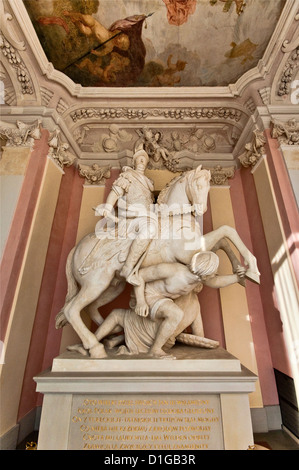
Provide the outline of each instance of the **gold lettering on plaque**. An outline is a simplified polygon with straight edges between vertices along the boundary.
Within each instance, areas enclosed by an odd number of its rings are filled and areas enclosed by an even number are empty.
[[[133,450],[176,449],[221,449],[223,445],[219,398],[216,394],[211,396],[183,398],[176,396],[168,399],[152,396],[145,398],[136,397],[127,399],[114,397],[113,399],[91,397],[73,396],[73,412],[70,430],[70,448],[91,450],[98,449],[129,449]]]

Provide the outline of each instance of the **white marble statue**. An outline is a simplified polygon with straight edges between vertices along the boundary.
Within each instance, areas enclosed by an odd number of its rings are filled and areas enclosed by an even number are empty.
[[[141,268],[139,275],[142,280],[141,284],[135,288],[136,300],[136,309],[116,309],[111,312],[98,329],[95,334],[99,341],[115,332],[119,326],[125,333],[109,341],[112,347],[124,340],[125,346],[120,347],[119,354],[138,354],[147,353],[153,357],[174,357],[167,352],[177,341],[191,345],[195,345],[207,348],[214,348],[218,346],[218,342],[204,338],[202,320],[197,295],[202,289],[204,285],[215,288],[224,287],[237,282],[244,277],[246,270],[239,265],[238,273],[220,276],[216,274],[219,263],[219,257],[214,252],[200,252],[194,255],[189,266],[178,263],[165,263]],[[192,334],[181,334],[190,326]],[[102,347],[103,357],[107,356],[104,346]]]
[[[128,253],[123,258],[124,263],[119,274],[134,285],[134,273],[135,275],[135,283],[138,282],[134,270],[141,257],[145,252],[151,240],[156,236],[158,228],[158,224],[156,215],[153,211],[153,196],[154,186],[152,181],[146,177],[144,173],[149,161],[149,157],[145,151],[141,149],[136,152],[133,157],[133,168],[126,166],[112,186],[111,192],[108,196],[105,204],[100,206],[96,210],[96,215],[101,215],[110,218],[120,224],[123,219],[125,222],[126,236],[133,240]],[[116,220],[113,213],[116,203],[118,203],[118,216]]]
[[[124,290],[127,280],[134,285],[137,303],[134,313],[137,318],[149,313],[152,307],[146,289],[148,278],[143,279],[139,273],[150,273],[152,268],[159,270],[165,264],[174,268],[182,265],[189,268],[194,255],[204,252],[214,252],[220,249],[224,250],[231,261],[233,273],[237,276],[234,281],[243,284],[245,277],[259,284],[259,273],[255,257],[244,244],[235,229],[228,226],[222,226],[208,234],[202,235],[196,215],[201,215],[207,210],[207,199],[210,186],[210,172],[199,167],[186,172],[172,180],[161,192],[155,206],[150,206],[153,187],[144,174],[147,162],[146,153],[142,150],[134,154],[134,168],[126,168],[115,183],[102,212],[108,222],[113,222],[114,232],[107,223],[107,231],[92,233],[83,238],[71,251],[68,257],[66,269],[68,288],[65,304],[56,318],[56,328],[63,327],[66,323],[70,323],[81,339],[84,350],[93,358],[103,358],[103,347],[96,334],[90,331],[82,320],[80,312],[84,309],[99,327],[104,321],[98,309],[113,300]],[[246,267],[241,277],[240,263],[230,247],[228,240],[232,242],[242,256]],[[185,305],[186,296],[182,295],[171,304],[174,310],[180,298]],[[122,201],[116,217],[112,210],[117,201]],[[145,289],[145,301],[140,301],[142,289]],[[131,211],[141,205],[143,211]],[[177,295],[173,292],[174,297],[168,297],[173,300]],[[123,236],[124,226],[127,236]],[[184,315],[187,309],[184,305],[183,309]],[[154,275],[159,279],[158,271]],[[166,301],[164,306],[160,312],[165,310]],[[152,220],[156,221],[151,225]]]

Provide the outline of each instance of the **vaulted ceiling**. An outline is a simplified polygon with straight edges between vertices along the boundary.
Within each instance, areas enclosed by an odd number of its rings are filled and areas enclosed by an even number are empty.
[[[130,163],[136,145],[145,140],[149,130],[161,146],[166,149],[171,158],[151,162],[153,168],[167,167],[172,171],[198,165],[231,167],[240,165],[238,157],[251,138],[253,129],[260,126],[259,120],[262,115],[267,121],[271,107],[271,115],[291,104],[291,82],[298,78],[299,63],[298,42],[298,0],[4,0],[0,5],[0,19],[2,23],[2,80],[5,86],[3,120],[15,123],[16,119],[30,123],[39,118],[48,129],[59,133],[61,141],[69,143],[69,150],[84,164],[91,165],[95,163],[117,167]]]
[[[281,14],[286,0],[185,0],[23,0],[46,56],[55,68],[84,86],[152,86],[156,87],[171,86],[221,86],[235,83],[245,72],[254,67],[263,56]]]

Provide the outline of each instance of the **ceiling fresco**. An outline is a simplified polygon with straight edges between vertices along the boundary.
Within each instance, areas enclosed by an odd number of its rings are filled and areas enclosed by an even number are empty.
[[[38,37],[48,59],[56,69],[64,73],[74,81],[85,87],[176,87],[223,86],[236,82],[245,72],[254,67],[263,56],[281,13],[286,0],[27,0],[23,0]]]

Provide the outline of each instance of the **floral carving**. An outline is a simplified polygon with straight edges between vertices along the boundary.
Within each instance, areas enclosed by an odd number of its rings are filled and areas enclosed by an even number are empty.
[[[253,135],[251,141],[245,145],[245,152],[238,157],[242,165],[246,168],[251,166],[255,166],[264,153],[265,150],[264,147],[266,140],[262,132],[257,129],[253,130]]]
[[[33,88],[30,76],[26,67],[18,52],[17,51],[4,36],[0,32],[0,47],[2,50],[3,54],[7,59],[16,72],[18,81],[20,82],[21,88],[23,94],[33,94]]]
[[[276,121],[272,121],[272,137],[278,139],[280,143],[288,145],[299,145],[299,123],[294,119],[292,119],[285,123]]]
[[[209,169],[211,173],[211,184],[214,185],[222,185],[227,184],[227,180],[230,178],[234,177],[235,171],[235,167],[231,167],[223,168],[222,166],[218,165],[213,168],[209,168]]]
[[[135,119],[145,119],[149,117],[163,117],[167,119],[183,120],[184,119],[211,119],[215,118],[232,120],[237,122],[240,120],[242,113],[238,110],[233,108],[219,107],[210,108],[204,107],[202,108],[182,108],[160,109],[142,109],[120,108],[102,108],[98,109],[94,108],[82,108],[72,113],[71,117],[74,122],[84,119],[98,118],[102,120],[107,119],[116,119],[120,118]]]
[[[291,54],[290,58],[289,58],[284,67],[281,78],[280,79],[278,90],[277,92],[278,96],[284,96],[289,94],[290,90],[290,86],[293,79],[294,74],[296,70],[299,66],[299,45]]]

